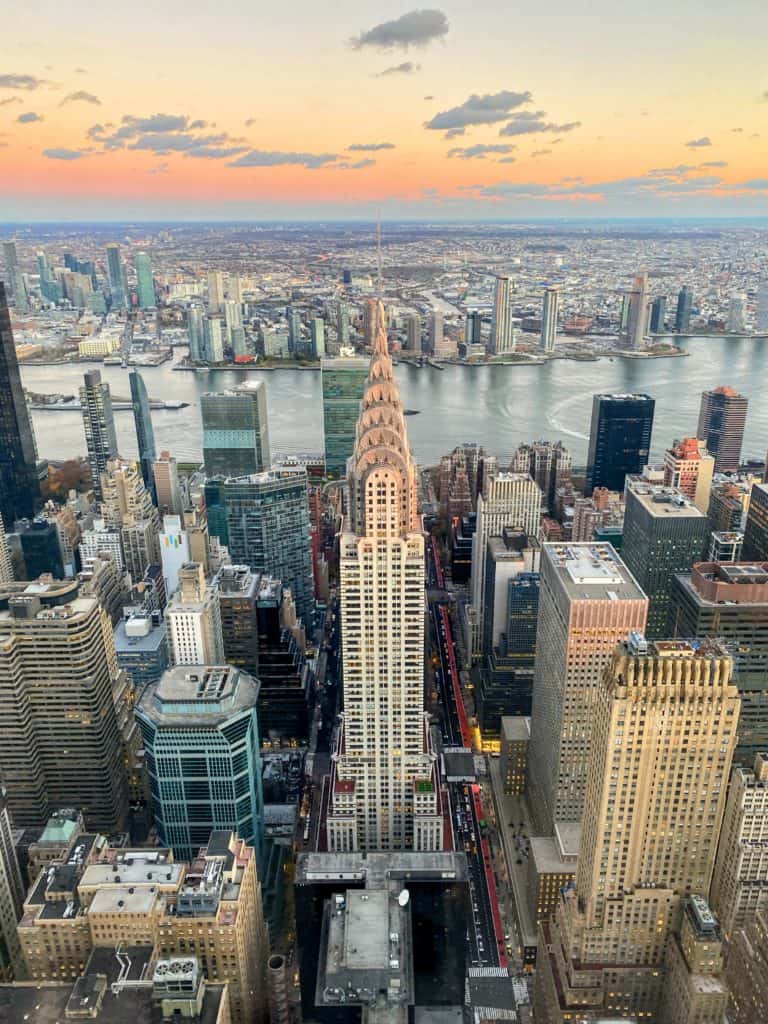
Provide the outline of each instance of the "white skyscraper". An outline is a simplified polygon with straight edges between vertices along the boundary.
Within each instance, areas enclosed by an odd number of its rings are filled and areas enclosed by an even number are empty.
[[[430,748],[429,729],[424,710],[423,646],[424,642],[424,542],[417,503],[417,469],[409,447],[403,409],[388,350],[382,302],[377,303],[377,323],[369,372],[357,426],[355,451],[350,462],[350,524],[340,541],[340,583],[344,694],[343,734],[333,758],[330,803],[327,820],[328,844],[331,851],[408,849],[441,850],[443,830],[435,757]]]
[[[647,299],[648,281],[648,273],[641,273],[635,277],[632,290],[629,294],[629,308],[626,332],[626,339],[633,352],[642,350],[647,332],[648,318],[648,303]]]
[[[184,565],[178,570],[179,590],[167,606],[166,616],[171,644],[171,651],[174,664],[201,665],[220,665],[224,663],[224,655],[220,609],[218,592],[207,585],[202,565],[192,562]]]
[[[222,307],[225,292],[224,275],[221,271],[209,271],[207,276],[208,292],[208,302],[209,312],[219,312]]]
[[[729,309],[726,325],[726,330],[735,333],[743,333],[746,328],[747,296],[743,293],[737,293],[730,298]]]
[[[554,348],[557,331],[559,304],[559,289],[551,287],[545,290],[543,302],[542,325],[540,348],[545,352],[551,352]]]
[[[515,350],[515,340],[511,306],[512,284],[511,279],[507,276],[499,276],[496,280],[490,340],[490,354],[501,354]]]
[[[485,591],[486,552],[488,539],[493,536],[500,536],[504,527],[520,528],[529,536],[538,538],[542,504],[542,492],[529,474],[502,472],[489,481],[485,494],[478,495],[476,529],[473,538],[471,580],[471,606],[468,613],[469,631],[467,646],[474,658],[480,657],[483,631],[483,603]]]

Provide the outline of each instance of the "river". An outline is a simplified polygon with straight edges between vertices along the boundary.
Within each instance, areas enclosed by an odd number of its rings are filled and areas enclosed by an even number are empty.
[[[675,437],[695,435],[701,391],[727,383],[750,397],[743,458],[764,458],[768,447],[768,403],[760,397],[768,378],[768,340],[691,338],[680,342],[690,353],[690,357],[645,360],[609,359],[586,363],[564,360],[530,366],[447,366],[443,371],[400,364],[396,371],[405,408],[420,411],[407,419],[410,441],[420,464],[431,465],[460,442],[477,441],[503,459],[520,443],[540,438],[562,439],[572,452],[575,466],[585,464],[593,393],[643,391],[657,398],[651,455],[656,459]],[[181,411],[152,411],[158,451],[165,447],[181,461],[201,458],[200,394],[256,379],[264,379],[267,387],[270,437],[273,454],[323,451],[320,372],[283,370],[258,372],[229,369],[193,373],[173,370],[171,363],[141,369],[151,398],[180,399],[191,404]],[[85,451],[82,421],[77,412],[34,411],[33,418],[40,457],[63,459]],[[75,394],[87,364],[49,366],[22,365],[22,382],[33,392]],[[115,412],[121,454],[129,457],[137,454],[131,411]],[[129,396],[128,371],[116,366],[102,367],[102,375],[117,396]],[[176,349],[177,359],[186,352]]]

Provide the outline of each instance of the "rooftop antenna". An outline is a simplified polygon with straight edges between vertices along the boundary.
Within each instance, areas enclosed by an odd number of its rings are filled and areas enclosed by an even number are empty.
[[[382,299],[382,268],[381,245],[381,212],[379,207],[377,210],[377,230],[376,234],[377,244],[377,297],[380,302]]]

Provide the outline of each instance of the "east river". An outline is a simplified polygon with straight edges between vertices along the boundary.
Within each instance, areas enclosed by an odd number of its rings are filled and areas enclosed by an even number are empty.
[[[419,411],[407,419],[410,440],[419,463],[429,466],[460,442],[478,441],[503,460],[519,443],[539,438],[560,439],[571,449],[575,465],[585,464],[593,393],[643,391],[656,398],[652,457],[657,458],[674,437],[695,435],[701,391],[727,383],[750,397],[743,458],[764,458],[768,447],[768,401],[764,398],[768,377],[768,340],[711,338],[682,341],[690,357],[640,360],[602,358],[596,362],[557,360],[544,365],[472,366],[447,365],[443,371],[400,364],[396,371],[405,408]],[[320,372],[287,370],[265,371],[218,370],[199,372],[174,371],[170,362],[141,369],[151,399],[178,399],[190,403],[185,409],[152,411],[158,450],[167,448],[182,462],[201,457],[200,394],[259,379],[266,381],[272,454],[323,451]],[[82,421],[78,412],[34,411],[33,420],[40,456],[60,460],[85,451]],[[84,371],[99,364],[67,364],[51,366],[22,366],[23,384],[33,392],[76,394]],[[131,410],[115,412],[121,454],[129,457],[137,454]],[[128,371],[116,365],[100,368],[115,396],[129,396]],[[174,356],[179,359],[187,350],[177,349]]]

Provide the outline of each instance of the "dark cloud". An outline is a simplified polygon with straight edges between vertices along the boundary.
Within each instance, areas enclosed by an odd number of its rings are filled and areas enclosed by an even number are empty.
[[[101,101],[95,94],[82,90],[78,90],[67,95],[60,103],[61,106],[73,102],[83,102],[96,105],[101,105]]]
[[[490,124],[507,119],[514,109],[531,102],[532,96],[529,91],[519,92],[503,90],[494,94],[473,94],[463,104],[438,113],[424,125],[427,129],[453,131],[474,125]]]
[[[248,147],[244,138],[231,136],[224,132],[204,133],[205,129],[213,127],[208,121],[187,116],[161,113],[146,117],[124,116],[118,128],[110,124],[94,124],[87,132],[88,137],[102,145],[105,150],[127,149],[150,152],[160,155],[176,153],[199,159],[226,159],[237,156],[247,151]]]
[[[391,66],[378,73],[375,77],[385,77],[395,75],[403,74],[407,75],[415,73],[421,69],[421,65],[410,61],[406,61],[397,65]]]
[[[759,178],[757,179],[751,179],[741,183],[735,187],[758,191],[768,190],[768,178]]]
[[[349,44],[355,49],[370,47],[382,49],[424,47],[434,41],[444,37],[449,32],[449,23],[445,14],[441,11],[433,9],[416,9],[405,14],[396,19],[380,23],[352,38]]]
[[[685,143],[686,147],[691,148],[701,148],[708,147],[712,145],[711,139],[708,136],[704,136],[699,138],[690,140]]]
[[[4,106],[8,105],[22,103],[21,97],[11,96],[0,101],[0,106]]]
[[[51,148],[42,150],[42,155],[52,160],[69,161],[75,161],[87,155],[92,151],[88,150],[81,150],[65,148]]]
[[[347,147],[347,150],[351,152],[374,152],[384,150],[390,150],[396,148],[394,144],[390,142],[380,142],[378,143],[353,144]]]
[[[445,139],[448,140],[466,135],[466,129],[462,127],[460,128],[456,127],[445,132]]]
[[[581,127],[581,122],[576,121],[560,124],[544,121],[545,112],[541,111],[534,114],[526,112],[521,112],[513,117],[499,132],[500,136],[511,137],[531,134],[550,133],[567,133]]]
[[[513,151],[516,147],[511,144],[478,144],[468,147],[455,147],[449,150],[447,154],[448,158],[458,158],[466,160],[473,159],[484,159],[487,155],[502,154],[507,154]]]
[[[167,155],[171,153],[181,153],[188,156],[209,159],[221,159],[231,157],[247,151],[248,147],[244,145],[231,145],[242,140],[232,139],[224,133],[202,136],[186,133],[158,133],[143,134],[126,148],[133,150],[154,152],[161,155]]]
[[[34,90],[46,84],[46,81],[29,74],[0,74],[0,89]]]
[[[43,120],[42,116],[34,112],[26,112],[19,115],[17,119],[17,123],[25,124],[39,122]]]
[[[251,150],[227,165],[231,167],[271,167],[287,165],[296,165],[311,169],[316,169],[333,163],[338,160],[338,154],[324,153],[317,154],[294,152]]]

